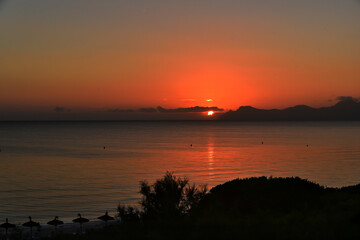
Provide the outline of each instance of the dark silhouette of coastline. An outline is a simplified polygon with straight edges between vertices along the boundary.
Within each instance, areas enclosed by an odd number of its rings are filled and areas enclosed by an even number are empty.
[[[225,121],[360,121],[360,101],[351,97],[345,97],[338,100],[340,101],[333,106],[327,107],[314,108],[304,105],[299,105],[282,109],[260,109],[249,106],[241,106],[235,111],[231,110],[223,113],[223,109],[215,107],[198,107],[170,109],[166,109],[159,107],[153,111],[146,111],[156,117],[156,119],[147,118],[139,119],[131,119],[123,120],[120,119],[114,120],[37,120],[33,121],[23,120],[8,121],[0,119],[0,123],[23,123],[42,124],[65,123],[91,123],[128,122],[202,122]],[[209,110],[213,110],[215,114],[213,118],[205,117],[204,113]],[[192,119],[188,117],[193,113],[197,113],[198,115],[192,115]],[[180,115],[175,115],[170,118],[167,118],[172,114],[182,114]]]
[[[159,179],[153,184],[149,184],[144,180],[140,185],[140,192],[143,196],[140,210],[130,206],[118,205],[118,215],[122,220],[121,224],[116,224],[97,230],[92,230],[83,235],[59,235],[51,239],[195,239],[318,239],[360,239],[360,185],[338,188],[330,188],[296,177],[279,178],[257,177],[242,179],[236,179],[214,187],[208,192],[206,187],[198,187],[192,184],[185,178],[178,178],[168,172],[163,178]]]
[[[342,100],[333,106],[329,107],[314,108],[304,105],[300,105],[280,110],[281,109],[273,109],[269,110],[259,109],[249,106],[244,106],[240,107],[235,111],[231,110],[225,113],[218,117],[218,120],[250,121],[360,121],[360,102],[358,102],[354,99],[351,98]]]

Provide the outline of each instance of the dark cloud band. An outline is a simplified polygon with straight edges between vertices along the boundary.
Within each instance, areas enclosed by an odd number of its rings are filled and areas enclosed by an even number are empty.
[[[350,101],[359,102],[360,100],[359,98],[355,98],[351,96],[338,96],[336,99],[336,100],[341,101]]]
[[[157,109],[159,112],[174,113],[182,113],[195,112],[199,112],[216,111],[224,111],[224,109],[221,109],[217,107],[202,107],[198,106],[186,108],[167,109],[166,109],[159,106]]]
[[[198,106],[186,108],[182,108],[168,109],[159,106],[156,108],[149,108],[129,109],[112,109],[108,110],[108,112],[119,113],[130,113],[134,112],[151,113],[159,112],[162,113],[194,113],[198,112],[217,111],[223,111],[225,110],[214,106],[212,107],[202,107]]]

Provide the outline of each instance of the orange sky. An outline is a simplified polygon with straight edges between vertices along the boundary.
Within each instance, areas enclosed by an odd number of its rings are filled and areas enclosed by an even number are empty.
[[[305,104],[316,107],[333,104],[328,101],[342,95],[360,97],[360,3],[353,1],[318,0],[299,3],[277,0],[270,4],[265,0],[254,3],[250,1],[239,2],[228,0],[221,2],[211,0],[204,4],[189,2],[171,3],[165,1],[141,2],[105,1],[101,4],[94,0],[74,2],[68,0],[57,3],[38,0],[33,4],[21,1],[6,1],[0,9],[0,109],[52,109],[57,106],[73,109],[121,109],[162,106],[168,108],[199,106],[216,106],[227,109],[235,109],[242,105],[250,105],[261,108],[281,108],[298,104]],[[210,103],[205,99],[214,99]]]

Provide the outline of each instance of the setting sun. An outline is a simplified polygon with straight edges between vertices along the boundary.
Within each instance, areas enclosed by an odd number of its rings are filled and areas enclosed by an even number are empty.
[[[214,111],[208,111],[207,115],[210,116],[212,116],[214,113]]]

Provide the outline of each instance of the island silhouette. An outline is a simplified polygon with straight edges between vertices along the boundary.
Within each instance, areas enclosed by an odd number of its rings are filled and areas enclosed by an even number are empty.
[[[353,98],[349,97],[341,100],[333,106],[328,107],[314,108],[304,105],[298,105],[293,107],[289,107],[284,109],[270,109],[268,110],[255,108],[251,106],[243,106],[239,107],[235,112],[231,110],[219,116],[218,120],[247,121],[356,121],[360,120],[360,102]]]

